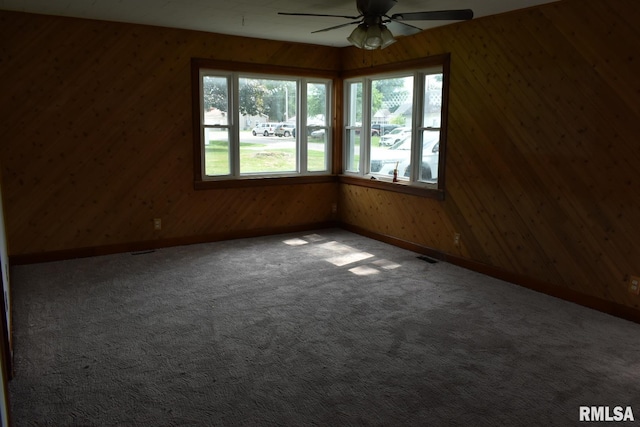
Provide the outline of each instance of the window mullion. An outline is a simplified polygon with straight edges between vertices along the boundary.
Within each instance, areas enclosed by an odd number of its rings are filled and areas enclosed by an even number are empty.
[[[231,174],[234,178],[238,178],[240,175],[240,131],[239,127],[240,119],[240,114],[238,106],[240,105],[239,98],[239,75],[235,73],[229,77],[229,92],[228,99],[230,100],[229,111],[234,112],[231,116],[230,130],[231,168]]]
[[[366,78],[363,82],[363,92],[362,96],[363,102],[362,109],[362,120],[360,132],[360,145],[361,149],[360,164],[360,174],[365,175],[369,174],[371,169],[370,162],[371,155],[370,151],[371,147],[371,119],[372,87],[372,79]]]
[[[424,79],[424,74],[418,71],[414,77],[413,110],[415,113],[412,119],[412,129],[416,130],[412,133],[411,166],[410,181],[414,183],[419,181],[423,155],[422,151],[423,147],[423,143],[424,113],[425,96]]]
[[[344,93],[343,100],[345,107],[345,125],[342,130],[344,143],[343,146],[343,161],[345,172],[356,175],[363,175],[362,162],[363,150],[361,138],[358,144],[358,150],[356,153],[356,144],[355,129],[358,118],[362,119],[358,114],[358,107],[361,115],[363,106],[366,102],[364,95],[364,78],[353,80],[344,85],[347,89]],[[358,98],[358,90],[360,93],[360,105],[355,104]],[[355,166],[355,159],[357,155],[359,165]],[[359,126],[362,127],[362,122]]]
[[[200,158],[200,179],[204,179],[206,175],[206,168],[205,141],[205,129],[204,110],[205,112],[204,103],[204,77],[205,73],[200,69],[199,74],[198,90],[199,102],[199,130],[200,136],[199,140]]]
[[[297,105],[296,128],[304,132],[297,132],[295,137],[298,155],[298,172],[304,174],[308,173],[308,145],[306,135],[307,117],[308,113],[307,104],[307,79],[298,79],[297,83],[298,87],[297,91],[298,95],[296,101]]]

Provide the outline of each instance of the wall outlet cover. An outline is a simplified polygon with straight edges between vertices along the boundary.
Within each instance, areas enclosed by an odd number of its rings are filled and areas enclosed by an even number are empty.
[[[640,277],[636,276],[631,276],[629,280],[629,292],[636,295],[640,295]]]

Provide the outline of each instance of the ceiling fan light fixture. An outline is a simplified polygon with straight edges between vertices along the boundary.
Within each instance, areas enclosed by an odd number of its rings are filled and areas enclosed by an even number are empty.
[[[367,25],[363,23],[356,27],[347,39],[351,44],[359,48],[364,48],[367,35]]]
[[[381,31],[382,43],[382,44],[380,48],[383,49],[396,42],[396,40],[390,30],[385,26],[384,25]]]
[[[356,27],[347,39],[351,44],[361,49],[371,50],[378,49],[382,49],[392,44],[396,41],[392,33],[385,25],[381,24],[367,25],[366,23],[362,23]]]
[[[381,25],[372,25],[367,28],[366,40],[364,46],[365,49],[371,50],[380,48],[382,44],[382,36]]]

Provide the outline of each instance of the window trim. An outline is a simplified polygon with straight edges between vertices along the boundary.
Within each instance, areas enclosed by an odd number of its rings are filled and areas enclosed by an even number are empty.
[[[192,113],[194,190],[263,186],[302,184],[332,182],[336,182],[336,162],[342,160],[337,156],[335,134],[336,125],[335,121],[336,101],[337,90],[341,88],[338,72],[297,67],[227,61],[201,58],[191,58],[191,91]],[[292,77],[302,79],[321,79],[330,81],[327,127],[332,131],[328,137],[327,158],[327,171],[310,172],[303,174],[279,175],[270,176],[266,174],[253,176],[247,175],[240,177],[228,177],[213,180],[203,179],[203,173],[204,157],[202,153],[201,112],[202,112],[200,87],[201,69],[253,75],[271,75],[281,77]]]
[[[438,180],[436,188],[431,188],[418,184],[411,184],[402,181],[394,182],[378,179],[372,179],[371,177],[345,171],[346,142],[345,137],[345,125],[341,126],[340,131],[343,135],[341,142],[342,147],[341,152],[339,182],[354,185],[414,195],[441,200],[445,200],[445,178],[448,120],[448,110],[450,75],[450,54],[446,53],[429,57],[406,61],[350,70],[341,73],[342,85],[346,87],[345,82],[350,79],[362,77],[363,78],[400,72],[432,68],[436,66],[442,67],[443,78],[442,97],[442,115],[440,127],[440,138],[438,168]],[[346,94],[342,93],[341,98],[343,105],[346,98]],[[343,111],[348,106],[344,105]]]

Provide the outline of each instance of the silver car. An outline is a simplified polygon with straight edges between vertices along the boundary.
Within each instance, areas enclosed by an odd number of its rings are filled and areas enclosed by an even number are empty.
[[[393,175],[394,170],[397,166],[398,172],[398,177],[409,178],[411,169],[411,135],[407,135],[400,141],[386,149],[372,150],[371,157],[371,173],[386,176]],[[423,146],[422,163],[419,181],[436,182],[438,177],[439,152],[440,132],[425,130],[423,138]]]
[[[275,123],[259,123],[253,128],[252,133],[255,136],[260,135],[267,136],[274,135],[277,124]]]
[[[407,136],[411,134],[411,127],[398,127],[386,134],[381,137],[379,143],[384,146],[391,146],[396,143],[402,140]]]

